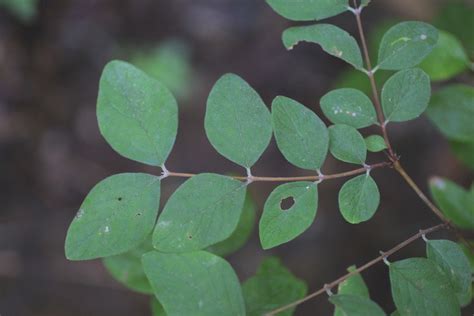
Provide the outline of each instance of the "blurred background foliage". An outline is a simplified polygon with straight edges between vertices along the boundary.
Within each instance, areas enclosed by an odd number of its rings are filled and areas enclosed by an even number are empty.
[[[70,221],[84,197],[93,185],[108,175],[129,170],[159,173],[155,169],[139,165],[116,155],[100,136],[95,116],[95,104],[100,73],[105,63],[116,57],[129,61],[166,84],[178,98],[180,109],[180,123],[178,139],[169,161],[169,169],[186,172],[240,172],[238,168],[218,155],[207,141],[203,127],[205,102],[210,88],[221,74],[231,71],[241,75],[260,93],[268,105],[275,95],[285,95],[300,101],[322,117],[318,102],[321,96],[334,87],[356,87],[370,94],[367,78],[351,70],[338,60],[323,53],[318,47],[304,44],[287,53],[280,40],[281,32],[291,23],[276,15],[263,1],[241,0],[172,0],[0,0],[0,198],[3,207],[0,213],[0,314],[8,315],[148,315],[150,311],[149,297],[131,292],[114,280],[100,262],[66,262],[63,251],[64,236]],[[250,243],[228,257],[243,282],[253,275],[265,257],[276,255],[297,277],[307,281],[310,289],[315,289],[343,274],[348,266],[363,263],[415,232],[438,221],[391,169],[373,173],[381,187],[381,208],[372,221],[354,226],[345,223],[337,210],[336,195],[343,181],[328,182],[321,186],[318,217],[312,227],[296,240],[270,251],[262,251],[255,228],[251,233]],[[432,23],[442,31],[438,47],[421,66],[433,79],[433,91],[437,94],[460,85],[472,92],[474,48],[474,6],[471,1],[440,1],[378,0],[363,13],[373,59],[383,32],[400,20],[424,20]],[[425,118],[391,127],[390,132],[398,152],[417,181],[426,191],[429,177],[436,175],[447,178],[465,187],[471,185],[474,156],[474,137],[466,138],[437,128],[436,115],[429,114],[430,120]],[[388,311],[393,310],[386,266],[378,265],[364,274],[373,298]],[[255,167],[255,173],[261,175],[304,175],[302,171],[288,165],[273,144]],[[253,201],[246,220],[251,221],[259,218],[265,198],[273,188],[273,184],[258,184],[252,188]],[[334,308],[322,297],[305,304],[297,310],[300,315],[330,314]],[[355,35],[356,29],[352,16],[346,14],[330,19]],[[397,254],[394,259],[421,255],[425,246],[420,242]],[[463,106],[457,112],[439,96],[436,109],[447,110],[448,115],[463,115]],[[322,169],[327,173],[344,170],[347,166],[330,159]],[[171,178],[163,187],[163,201],[182,181]],[[376,75],[379,86],[390,76],[390,72],[380,70]],[[473,95],[467,92],[463,101],[468,108]],[[227,254],[229,249],[222,248],[214,251]],[[241,240],[235,239],[235,248],[241,247]],[[153,303],[157,316],[160,307]]]

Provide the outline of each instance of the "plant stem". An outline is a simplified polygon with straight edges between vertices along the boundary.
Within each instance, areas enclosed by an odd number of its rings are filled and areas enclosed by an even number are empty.
[[[279,182],[302,181],[312,181],[325,180],[345,177],[364,173],[368,170],[385,167],[391,166],[393,164],[390,162],[380,162],[366,167],[360,168],[345,172],[335,174],[323,175],[306,176],[294,177],[278,177],[256,176],[251,176],[252,182]],[[180,177],[189,178],[194,176],[197,174],[175,172],[167,171],[166,175],[172,177]],[[233,176],[231,177],[237,180],[249,180],[248,176]]]
[[[389,139],[387,131],[386,126],[385,118],[383,113],[379,96],[374,76],[374,72],[372,66],[369,54],[366,40],[361,18],[361,8],[357,6],[357,1],[353,0],[354,4],[356,8],[353,12],[356,18],[358,30],[361,42],[365,60],[367,69],[367,74],[369,78],[370,82],[375,105],[375,107],[379,123],[389,154],[389,158],[393,161],[397,161],[398,159],[394,152]]]
[[[299,300],[286,305],[272,311],[266,314],[266,316],[276,315],[276,314],[296,306],[313,298],[324,293],[329,290],[343,282],[350,277],[356,274],[360,273],[365,270],[379,262],[385,259],[416,240],[425,235],[436,231],[449,225],[447,223],[443,223],[420,231],[416,234],[404,241],[394,247],[386,252],[382,252],[380,256],[377,257],[358,268],[353,271],[348,273],[332,282],[323,286],[322,288],[314,292]]]

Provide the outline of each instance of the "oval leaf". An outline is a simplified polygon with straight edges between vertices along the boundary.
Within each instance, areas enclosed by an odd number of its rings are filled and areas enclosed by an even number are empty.
[[[313,222],[316,217],[318,196],[316,184],[311,182],[294,182],[280,185],[271,193],[265,204],[264,209],[259,225],[259,232],[261,244],[264,249],[268,249],[287,242],[295,238],[304,232]]]
[[[318,25],[291,27],[283,32],[283,43],[287,49],[291,49],[300,42],[303,41],[319,44],[323,50],[330,54],[343,60],[352,65],[357,69],[363,69],[363,62],[361,52],[356,40],[348,33],[342,29],[336,26],[328,24],[316,24]]]
[[[452,182],[446,179],[437,177],[430,178],[429,186],[434,200],[444,215],[457,226],[466,229],[474,229],[474,194],[471,194],[463,188]]]
[[[138,292],[147,294],[153,292],[146,276],[143,270],[141,259],[142,255],[152,250],[151,235],[142,245],[125,253],[119,255],[108,257],[103,259],[103,263],[105,267],[114,278],[127,287]]]
[[[236,75],[232,74],[226,74],[219,79],[212,89],[208,98],[205,119],[205,128],[207,136],[214,148],[222,155],[228,159],[242,166],[249,168],[256,162],[267,147],[270,141],[272,133],[271,119],[269,111],[256,91],[246,83],[243,79]]]
[[[162,305],[161,304],[156,298],[157,297],[153,296],[150,301],[150,307],[152,312],[152,316],[167,316]]]
[[[474,88],[466,85],[456,84],[442,89],[434,94],[427,111],[428,116],[445,136],[451,140],[467,142],[474,142]]]
[[[387,148],[385,141],[383,137],[379,135],[372,135],[365,138],[365,142],[367,147],[367,150],[371,152],[378,152],[382,151]]]
[[[207,252],[208,251],[220,256],[226,256],[236,251],[242,247],[247,242],[250,237],[252,232],[255,225],[256,213],[257,208],[256,203],[249,192],[247,192],[241,216],[237,227],[230,237],[222,241],[207,248]]]
[[[401,315],[412,316],[443,316],[448,315],[453,316],[460,315],[460,307],[447,279],[430,260],[423,258],[411,258],[389,264],[389,270],[392,294],[397,309]]]
[[[424,70],[430,77],[432,81],[447,80],[463,72],[469,68],[469,59],[462,45],[456,37],[444,31],[439,31],[439,40],[433,51],[426,57],[420,65],[420,68]]]
[[[305,282],[295,277],[281,262],[278,258],[274,257],[265,258],[255,276],[251,277],[243,283],[242,288],[247,310],[247,316],[260,316],[273,310],[302,298],[306,295],[307,289]],[[281,316],[291,316],[295,308],[291,308],[278,314]]]
[[[246,184],[225,176],[214,174],[199,174],[189,179],[180,186],[168,200],[158,220],[153,236],[153,244],[155,248],[163,252],[182,252],[203,249],[227,238],[233,233],[237,226],[241,215],[246,193]]]
[[[361,164],[365,163],[367,151],[366,145],[363,137],[356,129],[347,125],[337,124],[329,127],[330,144],[330,151],[333,156],[339,160],[350,163]]]
[[[462,248],[457,244],[448,240],[429,240],[427,243],[427,257],[438,265],[449,279],[451,286],[455,292],[461,306],[465,306],[470,303],[472,296],[472,288],[471,267],[468,259],[464,254]]]
[[[288,98],[279,96],[274,99],[272,106],[272,118],[273,126],[278,147],[288,161],[296,166],[304,169],[315,170],[319,169],[322,165],[327,155],[329,140],[328,132],[326,126],[316,114],[301,104]]]
[[[159,207],[160,189],[160,181],[158,177],[146,174],[134,173],[124,173],[111,176],[98,183],[88,194],[71,224],[68,231],[65,243],[66,257],[70,260],[85,260],[116,255],[123,253],[141,244],[152,231]]]
[[[228,262],[221,258],[210,253],[201,251],[178,254],[167,254],[153,251],[144,255],[142,259],[145,272],[151,284],[156,296],[163,306],[167,315],[194,315],[198,316],[219,315],[227,315],[232,316],[245,315],[245,306],[239,281],[234,271]]]
[[[365,175],[365,174],[356,177],[346,182],[342,187],[339,193],[339,206],[341,213],[346,221],[352,224],[357,224],[369,220],[375,213],[378,207],[380,200],[380,194],[376,183],[370,175]]]
[[[320,101],[321,107],[324,113],[333,124],[343,124],[351,126],[357,129],[366,127],[377,123],[376,113],[373,105],[370,99],[365,94],[358,90],[349,88],[340,89],[334,90],[325,95]]]
[[[290,20],[301,21],[319,20],[337,15],[347,10],[348,6],[348,0],[317,0],[319,1],[309,0],[290,1],[286,0],[267,0],[267,2],[272,8],[275,11],[282,16]]]
[[[329,301],[333,304],[345,314],[342,315],[359,316],[384,316],[386,315],[379,305],[372,301],[368,298],[359,296],[342,294],[334,295],[329,297]]]
[[[384,114],[387,122],[391,121],[396,122],[407,121],[416,118],[426,110],[430,99],[431,89],[429,76],[420,69],[409,69],[398,72],[388,79],[382,90],[381,100]]]
[[[414,21],[410,21],[397,24],[388,30],[383,37],[380,45],[378,57],[378,68],[388,70],[398,70],[412,67],[418,65],[433,49],[437,43],[438,39],[438,31],[432,26],[426,23]]]
[[[112,147],[116,151],[121,155],[130,159],[147,164],[157,166],[162,165],[167,158],[173,146],[177,134],[178,118],[178,112],[176,100],[168,89],[156,80],[150,77],[140,70],[129,64],[121,61],[111,61],[105,67],[100,82],[97,106],[97,115],[100,131],[103,136]]]
[[[338,295],[345,294],[355,296],[359,296],[365,298],[369,298],[369,291],[361,275],[358,273],[353,275],[338,285]],[[345,312],[339,308],[335,307],[334,316],[346,316]],[[356,267],[352,266],[347,269],[349,273],[355,271]]]

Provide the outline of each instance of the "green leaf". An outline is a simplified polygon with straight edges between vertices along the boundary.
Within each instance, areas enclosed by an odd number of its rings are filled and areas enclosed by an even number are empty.
[[[337,15],[348,10],[348,0],[317,0],[319,1],[307,0],[292,1],[282,0],[267,0],[267,2],[272,8],[272,9],[285,18],[296,21],[304,21],[319,20]]]
[[[215,174],[199,174],[189,179],[180,186],[169,199],[159,217],[153,236],[153,244],[155,248],[163,252],[182,252],[202,249],[226,239],[234,232],[239,222],[241,215],[246,193],[246,184],[228,177]]]
[[[114,150],[124,157],[147,164],[155,166],[162,165],[166,160],[173,146],[177,134],[178,118],[178,112],[176,100],[168,89],[156,80],[150,77],[140,70],[129,64],[121,61],[111,61],[104,68],[100,81],[97,105],[97,117],[101,133]]]
[[[474,255],[468,247],[463,243],[458,243],[458,244],[461,248],[464,254],[468,260],[470,265],[472,275],[473,273],[474,275]],[[474,241],[468,241],[468,243],[472,246],[470,247],[474,247]]]
[[[323,96],[320,102],[322,110],[331,122],[335,124],[345,124],[353,127],[357,129],[366,127],[377,123],[376,113],[373,105],[370,99],[365,94],[358,90],[349,88],[344,88],[331,91],[324,96]]]
[[[225,315],[234,316],[245,315],[245,306],[239,281],[234,271],[228,262],[217,256],[204,251],[191,252],[178,254],[167,254],[153,251],[144,255],[142,259],[145,272],[151,284],[156,296],[163,306],[167,315],[194,315],[198,316]]]
[[[437,264],[445,274],[449,280],[452,288],[455,292],[461,306],[465,306],[470,303],[472,296],[472,281],[470,264],[468,259],[464,254],[462,248],[452,241],[446,240],[429,240],[427,243],[427,258],[431,260]]]
[[[30,23],[36,17],[38,9],[38,0],[0,0],[0,8],[3,7],[8,10],[19,19],[26,23]]]
[[[398,122],[411,120],[416,118],[426,110],[430,99],[431,89],[429,76],[418,68],[414,68],[400,71],[394,74],[385,84],[382,90],[381,100],[383,109],[385,115],[386,121]]]
[[[207,248],[207,252],[208,251],[220,256],[225,256],[230,254],[236,251],[242,247],[247,241],[249,239],[255,224],[257,206],[256,203],[249,192],[247,192],[241,216],[237,227],[230,237],[222,241]]]
[[[232,161],[242,166],[249,168],[257,161],[268,145],[270,141],[272,133],[271,118],[269,111],[256,91],[251,87],[241,78],[234,74],[226,74],[219,79],[212,89],[208,98],[205,119],[205,128],[207,136],[214,148],[222,155]]]
[[[143,254],[153,250],[151,236],[146,241],[139,246],[125,253],[119,255],[103,258],[103,264],[108,271],[114,278],[127,287],[135,291],[143,293],[153,293],[152,289],[144,272],[141,260]]]
[[[438,31],[432,26],[422,22],[410,21],[397,24],[388,30],[383,37],[380,45],[378,57],[378,68],[389,70],[398,70],[412,67],[418,65],[434,48],[438,40]]]
[[[363,69],[363,62],[361,52],[356,40],[348,33],[344,30],[336,26],[328,24],[316,24],[316,25],[292,27],[283,32],[283,43],[287,49],[291,49],[300,42],[303,41],[315,43],[320,45],[324,51],[347,62],[352,65],[357,69]]]
[[[463,72],[469,68],[469,64],[470,62],[466,53],[462,45],[457,38],[449,33],[440,30],[439,35],[439,40],[433,51],[426,57],[420,65],[420,68],[424,70],[430,77],[432,81],[447,80]]]
[[[333,295],[329,297],[329,301],[342,311],[344,313],[341,315],[360,316],[384,316],[386,315],[379,305],[372,301],[366,297],[359,296],[353,295],[339,294],[337,295]]]
[[[435,124],[445,136],[451,140],[466,142],[474,142],[474,88],[466,85],[459,84],[455,84],[442,89],[434,94],[427,112],[428,116]]]
[[[457,158],[472,170],[474,170],[474,142],[465,142],[449,141],[452,150]]]
[[[318,199],[317,185],[312,182],[294,182],[283,184],[277,187],[270,195],[265,203],[264,210],[259,223],[259,231],[260,239],[263,249],[268,249],[287,242],[295,238],[304,232],[313,222],[316,216]]]
[[[359,296],[365,298],[369,298],[369,291],[361,275],[358,273],[353,275],[347,279],[343,282],[339,284],[338,289],[338,294],[346,294],[354,296]],[[344,311],[336,307],[335,309],[334,316],[345,316]],[[348,272],[353,272],[356,268],[354,265],[348,268]]]
[[[143,243],[152,230],[158,211],[160,195],[160,178],[151,175],[138,173],[124,173],[111,176],[98,183],[88,194],[71,224],[67,233],[65,244],[66,257],[70,260],[85,260],[116,255],[126,252]]]
[[[365,142],[367,147],[367,150],[371,152],[378,152],[382,151],[387,148],[383,137],[379,135],[371,135],[365,138]]]
[[[366,159],[367,149],[364,139],[360,133],[354,128],[347,125],[337,124],[329,127],[330,144],[330,151],[333,156],[339,160],[350,163],[359,164],[364,164]]]
[[[466,229],[474,229],[474,196],[456,184],[446,179],[438,177],[434,177],[430,179],[429,186],[434,200],[441,210],[444,215],[457,226]]]
[[[272,106],[272,119],[275,136],[278,146],[284,156],[288,161],[296,166],[304,169],[315,170],[319,169],[322,165],[326,157],[328,149],[329,139],[327,127],[315,113],[299,103],[288,98],[279,96],[274,99]]]
[[[243,283],[242,288],[247,310],[247,316],[260,316],[277,308],[285,305],[302,298],[307,294],[307,286],[303,281],[295,277],[289,270],[284,267],[278,258],[274,257],[264,259],[261,265],[255,276],[251,277]],[[282,316],[289,316],[293,314],[294,307],[278,314]]]
[[[153,296],[150,301],[150,307],[152,312],[152,316],[166,316],[166,314],[163,307],[159,301]]]
[[[135,49],[130,62],[152,77],[158,80],[168,87],[172,93],[179,97],[186,97],[190,91],[192,86],[192,79],[191,56],[189,48],[184,41],[172,40],[166,40],[151,50]]]
[[[401,315],[412,316],[444,316],[448,315],[453,316],[460,315],[460,308],[457,299],[449,285],[449,280],[441,273],[433,262],[424,258],[412,258],[390,263],[389,270],[392,294],[397,309]]]
[[[378,207],[380,200],[380,194],[376,183],[370,175],[364,174],[356,177],[346,182],[342,187],[339,193],[338,202],[339,200],[339,207],[342,215],[346,221],[352,224],[357,224],[369,220],[375,213]]]
[[[474,36],[472,36],[472,31],[474,28],[474,7],[467,2],[459,1],[448,1],[439,9],[439,14],[436,18],[434,23],[439,28],[449,32],[459,38],[468,51],[469,56],[474,59]]]

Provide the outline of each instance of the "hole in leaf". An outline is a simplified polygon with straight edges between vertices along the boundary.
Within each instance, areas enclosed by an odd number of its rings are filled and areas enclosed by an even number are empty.
[[[281,200],[280,204],[280,208],[284,211],[285,211],[289,209],[295,204],[294,198],[290,196],[290,197],[285,198]]]

